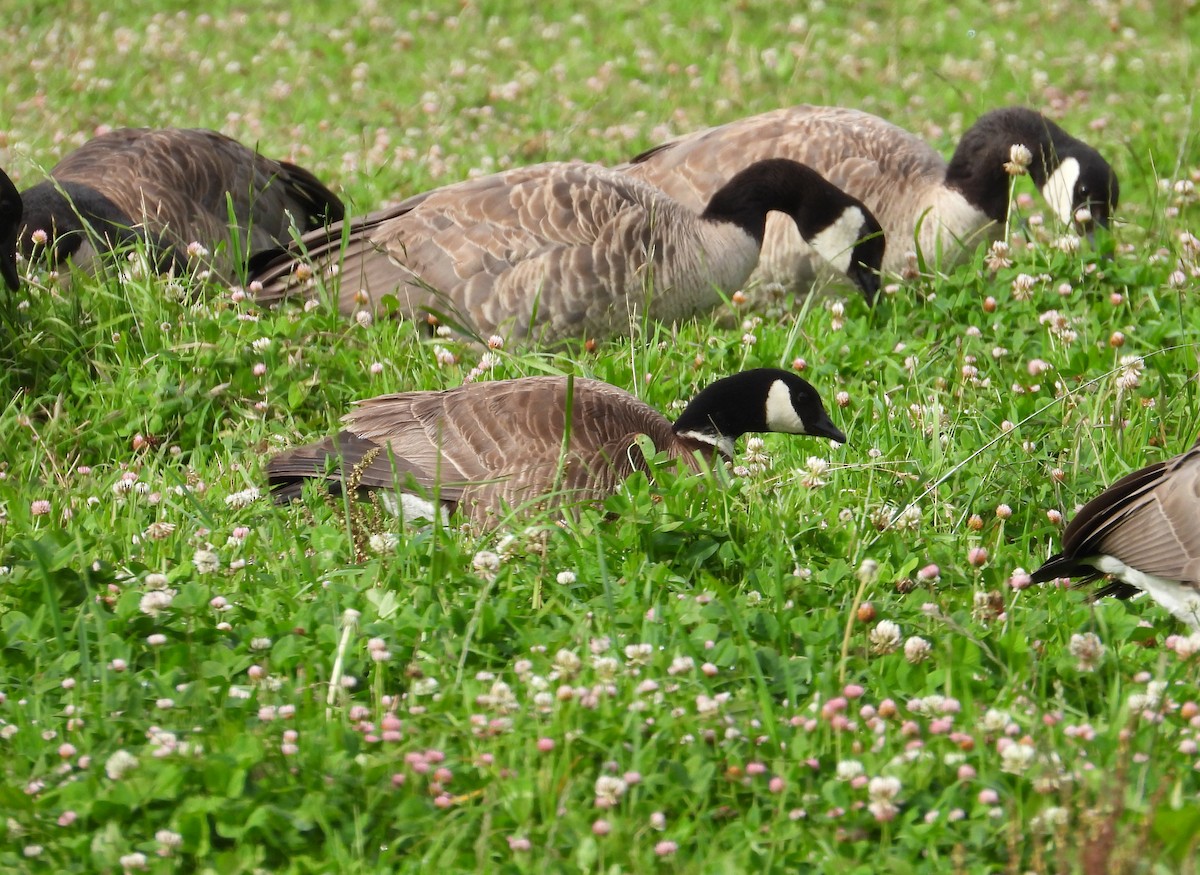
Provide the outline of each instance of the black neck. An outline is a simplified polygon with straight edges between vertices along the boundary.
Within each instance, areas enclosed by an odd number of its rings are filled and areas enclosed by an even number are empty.
[[[92,188],[81,183],[46,180],[23,192],[24,212],[24,231],[21,238],[21,248],[26,252],[33,251],[32,233],[37,230],[44,230],[51,237],[50,251],[55,262],[61,261],[77,251],[90,228],[106,241],[109,248],[132,243],[141,237],[130,218],[109,198]]]
[[[811,168],[788,159],[768,159],[754,163],[737,174],[713,195],[702,215],[704,219],[735,223],[761,244],[765,235],[766,214],[770,211],[781,211],[793,217],[804,238],[812,237],[824,227],[831,204],[838,204],[843,198],[828,199],[826,190],[839,191]]]
[[[734,440],[746,433],[766,431],[765,405],[767,392],[774,379],[774,371],[770,369],[757,369],[739,373],[712,383],[695,396],[672,426],[676,433],[696,433]]]

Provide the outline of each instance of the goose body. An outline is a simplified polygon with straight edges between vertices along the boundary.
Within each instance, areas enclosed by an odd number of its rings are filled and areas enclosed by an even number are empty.
[[[1124,477],[1089,502],[1078,512],[1063,532],[1061,552],[1051,557],[1031,577],[1037,583],[1061,577],[1073,577],[1085,582],[1108,574],[1118,579],[1098,590],[1097,596],[1112,595],[1125,599],[1141,590],[1189,625],[1200,628],[1200,439],[1192,448],[1177,457],[1145,467]]]
[[[291,163],[272,160],[218,132],[200,129],[119,129],[96,137],[62,159],[51,171],[48,179],[18,193],[6,175],[0,183],[0,271],[11,288],[17,288],[16,248],[28,256],[46,247],[55,265],[69,259],[83,270],[94,269],[97,242],[103,250],[143,241],[160,269],[186,270],[189,263],[188,245],[198,242],[209,254],[199,256],[217,279],[233,282],[248,255],[288,243],[293,225],[301,233],[343,218],[342,201],[308,171]],[[44,230],[49,242],[35,246],[33,234]]]
[[[405,200],[398,205],[303,239],[307,255],[285,254],[253,272],[258,300],[270,302],[297,290],[297,275],[336,276],[340,287],[339,309],[346,314],[378,306],[386,295],[396,295],[401,315],[444,314],[468,332],[554,340],[572,337],[606,337],[629,331],[630,322],[644,312],[660,322],[677,321],[718,305],[724,295],[739,289],[757,264],[768,209],[783,210],[817,250],[853,276],[868,297],[876,292],[883,245],[877,221],[859,201],[848,197],[810,169],[786,159],[760,162],[736,173],[697,210],[681,205],[651,185],[609,169],[579,162],[536,165],[446,186]]]
[[[684,205],[698,208],[746,162],[771,157],[787,157],[810,166],[839,188],[864,202],[882,225],[887,243],[883,266],[886,273],[899,274],[906,268],[907,252],[920,250],[927,262],[943,269],[951,268],[983,241],[995,238],[1001,231],[1009,203],[1010,177],[1004,168],[1014,144],[1026,145],[1034,157],[1028,170],[1059,218],[1071,224],[1078,207],[1088,206],[1096,223],[1106,225],[1119,196],[1116,175],[1100,154],[1033,110],[1016,107],[987,112],[965,133],[950,163],[917,136],[876,116],[849,108],[800,105],[768,112],[686,135],[651,149],[619,169],[657,186]],[[808,246],[780,216],[770,216],[756,279],[804,291],[823,277],[823,266]]]
[[[781,369],[756,369],[719,380],[698,393],[674,424],[625,390],[593,379],[546,376],[470,384],[444,391],[398,393],[362,401],[343,421],[346,428],[337,435],[280,453],[267,464],[268,480],[277,502],[299,498],[304,480],[325,479],[336,493],[349,481],[359,488],[409,491],[435,496],[481,528],[498,525],[508,509],[518,509],[531,502],[556,507],[599,500],[612,493],[629,474],[646,466],[637,438],[644,434],[658,450],[698,470],[702,462],[732,457],[735,441],[742,433],[771,431],[822,436],[844,443],[845,437],[831,422],[815,389],[800,377]],[[569,442],[563,455],[567,406],[571,410]]]

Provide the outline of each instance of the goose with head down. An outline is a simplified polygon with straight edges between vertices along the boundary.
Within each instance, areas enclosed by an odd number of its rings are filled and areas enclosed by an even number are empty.
[[[0,173],[0,274],[14,291],[18,287],[17,251],[27,256],[45,252],[53,266],[69,261],[82,270],[95,270],[98,253],[142,243],[157,270],[182,272],[198,262],[225,283],[237,280],[250,254],[287,244],[293,227],[300,233],[316,229],[344,217],[342,201],[305,168],[271,159],[211,129],[162,129],[119,129],[97,136],[61,160],[51,171],[49,178],[19,193],[6,174]]]
[[[344,430],[333,436],[282,452],[267,463],[267,474],[272,493],[280,503],[299,498],[305,481],[323,481],[337,494],[350,482],[359,488],[412,492],[439,499],[481,528],[495,527],[509,510],[531,505],[561,507],[604,499],[633,471],[646,468],[638,436],[646,436],[657,450],[697,470],[720,459],[732,459],[736,439],[749,431],[814,435],[844,443],[846,437],[830,420],[815,389],[798,375],[777,368],[744,371],[714,382],[697,394],[674,423],[628,392],[593,379],[546,376],[470,384],[443,391],[407,392],[365,400],[344,418]]]
[[[401,316],[445,315],[468,334],[540,339],[603,338],[625,333],[642,313],[667,324],[713,308],[743,284],[757,263],[768,211],[781,210],[818,253],[849,275],[870,299],[878,288],[878,272],[884,248],[878,223],[866,208],[802,164],[774,158],[742,168],[696,209],[685,207],[651,185],[604,167],[581,163],[552,163],[517,169],[440,188],[301,241],[304,252],[288,252],[257,266],[250,285],[259,301],[270,302],[296,292],[316,295],[319,282],[336,275],[340,310],[348,315],[377,307],[394,295]]]
[[[1003,227],[1009,203],[1013,146],[1024,146],[1029,152],[1028,172],[1059,219],[1086,232],[1094,225],[1106,226],[1120,196],[1116,173],[1098,152],[1035,110],[1019,107],[998,109],[982,115],[963,135],[950,162],[917,136],[872,114],[849,108],[799,105],[752,116],[686,135],[649,150],[618,169],[657,186],[684,205],[697,209],[746,162],[778,156],[804,163],[868,207],[882,225],[887,243],[883,271],[899,275],[908,263],[907,253],[918,248],[927,262],[946,270],[966,257],[982,241],[995,238]],[[823,276],[822,262],[781,216],[769,217],[762,257],[753,279],[805,291]]]

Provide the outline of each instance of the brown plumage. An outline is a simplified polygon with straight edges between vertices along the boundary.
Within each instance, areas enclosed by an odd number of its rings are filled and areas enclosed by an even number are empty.
[[[1179,619],[1200,628],[1200,439],[1191,449],[1169,460],[1159,462],[1126,475],[1088,503],[1075,516],[1062,534],[1062,552],[1054,555],[1031,576],[1036,583],[1062,577],[1080,578],[1082,584],[1108,573],[1119,579],[1098,589],[1097,596],[1112,595],[1125,599],[1143,590]]]
[[[402,316],[443,315],[468,334],[551,340],[624,334],[644,310],[656,321],[673,322],[714,307],[739,288],[756,265],[768,210],[782,210],[820,252],[850,274],[869,298],[878,288],[877,270],[884,250],[877,222],[860,202],[845,195],[811,170],[791,161],[773,160],[746,167],[696,209],[685,208],[650,185],[597,165],[574,163],[536,165],[446,186],[408,199],[398,205],[303,239],[307,254],[288,253],[254,273],[254,294],[267,303],[294,292],[314,295],[311,264],[319,281],[337,272],[340,310],[347,315],[379,307],[386,296],[396,296]]]
[[[906,253],[919,248],[928,262],[949,269],[982,241],[995,238],[1008,210],[1011,178],[1004,169],[1013,144],[1024,144],[1035,157],[1028,171],[1057,214],[1070,223],[1077,207],[1088,206],[1096,223],[1105,225],[1118,197],[1118,184],[1111,167],[1097,152],[1033,110],[1016,107],[997,110],[981,116],[964,135],[950,163],[918,137],[875,116],[855,109],[800,105],[752,116],[680,137],[648,151],[619,169],[659,187],[684,205],[696,208],[748,161],[782,156],[807,164],[850,195],[861,199],[881,223],[888,244],[883,264],[885,272],[900,274],[907,264]],[[805,290],[824,273],[809,248],[779,216],[770,218],[756,279]]]
[[[697,395],[674,424],[631,394],[609,384],[587,378],[535,377],[467,385],[439,392],[407,392],[365,400],[343,420],[346,428],[335,436],[283,452],[268,462],[267,477],[278,502],[298,498],[305,479],[324,479],[336,493],[348,481],[363,489],[401,490],[438,498],[481,528],[499,525],[509,510],[527,510],[530,505],[557,507],[598,500],[612,493],[631,472],[646,468],[637,437],[644,434],[656,449],[699,470],[701,458],[732,457],[735,439],[745,432],[768,431],[824,436],[843,443],[846,437],[831,423],[814,388],[792,372],[759,368],[716,381]],[[569,440],[563,440],[568,406],[571,411]]]
[[[303,167],[270,159],[216,131],[197,129],[119,129],[96,137],[62,159],[50,172],[50,178],[14,196],[15,188],[4,174],[0,184],[0,274],[16,289],[15,248],[28,255],[47,249],[55,265],[69,258],[81,269],[94,269],[97,239],[101,249],[119,248],[140,241],[146,244],[159,270],[189,270],[188,244],[199,243],[209,254],[199,259],[221,281],[234,282],[251,254],[288,244],[293,226],[302,234],[343,218],[342,201]],[[31,237],[39,230],[46,232],[50,243],[36,247]],[[237,234],[231,234],[231,211]]]

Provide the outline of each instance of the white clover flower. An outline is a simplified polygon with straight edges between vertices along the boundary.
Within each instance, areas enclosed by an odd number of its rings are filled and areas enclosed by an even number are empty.
[[[1145,367],[1144,358],[1134,355],[1126,355],[1119,360],[1120,370],[1116,378],[1118,388],[1128,390],[1138,387],[1141,383],[1141,375]]]
[[[617,675],[620,668],[620,663],[615,657],[598,656],[593,659],[592,667],[598,679],[605,681],[612,681]]]
[[[371,534],[368,543],[369,548],[375,553],[380,555],[393,552],[396,548],[399,542],[399,538],[397,534],[389,532]]]
[[[577,579],[575,572],[570,570],[565,570],[558,573],[556,577],[557,584],[568,586],[574,584]]]
[[[426,696],[433,695],[437,690],[440,684],[435,677],[424,676],[415,680],[410,686],[411,693],[415,696]]]
[[[868,635],[871,652],[880,655],[893,652],[900,646],[902,638],[900,627],[895,622],[888,620],[880,620]]]
[[[578,673],[582,666],[582,660],[575,652],[565,649],[561,649],[556,652],[553,661],[554,665],[557,672],[560,677],[572,677]]]
[[[485,550],[480,550],[472,558],[472,569],[481,576],[489,579],[495,575],[499,569],[501,564],[500,556],[496,552]]]
[[[1089,632],[1081,634],[1072,634],[1069,645],[1069,652],[1077,661],[1076,668],[1082,672],[1089,672],[1094,671],[1101,661],[1105,651],[1105,646],[1094,633]]]
[[[1012,263],[1010,256],[1010,248],[1008,243],[1002,240],[996,240],[991,246],[985,259],[985,263],[989,270],[993,272],[1010,267]]]
[[[129,854],[120,856],[118,861],[120,866],[127,872],[138,870],[146,870],[148,863],[146,855],[140,852],[135,852]],[[192,244],[193,247],[199,244]],[[191,248],[189,245],[189,255]]]
[[[199,549],[194,552],[192,562],[194,567],[198,574],[202,575],[216,572],[220,569],[221,565],[218,555],[213,551],[206,549]]]
[[[148,590],[162,590],[167,588],[168,583],[168,579],[166,575],[161,573],[151,573],[146,576],[144,583]]]
[[[1004,731],[1007,726],[1011,723],[1011,717],[1007,712],[996,709],[989,709],[985,712],[982,722],[982,726],[985,731],[991,734],[998,734]]]
[[[835,775],[838,780],[845,781],[850,781],[866,773],[862,763],[856,760],[840,760],[835,767]]]
[[[922,520],[922,512],[919,506],[913,503],[909,503],[900,513],[895,519],[893,524],[896,529],[900,531],[915,531],[919,530]]]
[[[901,788],[901,783],[898,778],[890,776],[877,776],[870,779],[867,790],[869,798],[873,801],[882,802],[890,802],[897,796]]]
[[[698,716],[708,718],[715,717],[720,711],[722,700],[718,697],[711,697],[704,694],[696,695],[695,702]]]
[[[1012,282],[1012,291],[1014,299],[1022,301],[1029,300],[1032,294],[1036,281],[1034,277],[1025,273],[1020,273]]]
[[[594,787],[595,797],[595,803],[597,807],[606,808],[614,807],[627,790],[627,783],[617,776],[603,775],[596,779]]]
[[[1003,166],[1006,173],[1012,176],[1025,175],[1033,159],[1033,155],[1029,148],[1022,144],[1014,144],[1010,146],[1009,160]]]
[[[906,660],[910,663],[917,664],[927,659],[932,654],[932,646],[928,640],[918,636],[912,636],[907,639],[904,646],[904,652]]]
[[[145,614],[152,617],[156,617],[163,611],[169,608],[177,591],[173,589],[164,589],[160,590],[152,590],[143,595],[139,602],[139,609]]]
[[[1023,774],[1032,763],[1036,755],[1036,749],[1031,745],[1024,742],[1016,742],[1005,747],[1001,752],[1001,771],[1012,774]]]
[[[231,494],[225,497],[224,501],[227,506],[236,509],[241,509],[247,507],[259,498],[261,494],[260,490],[254,486]]]
[[[694,670],[695,666],[693,658],[689,656],[680,656],[673,659],[668,669],[668,674],[672,676],[688,673]]]
[[[628,645],[624,648],[624,652],[629,664],[635,666],[648,664],[653,654],[653,646],[648,643],[637,643]]]
[[[119,749],[109,756],[105,763],[104,770],[109,779],[115,781],[121,780],[128,772],[138,767],[139,761],[134,755],[123,749]]]

